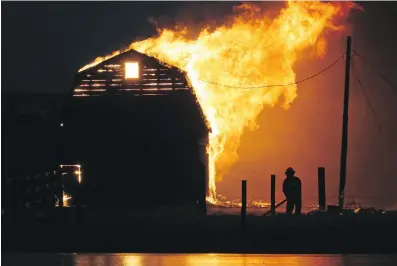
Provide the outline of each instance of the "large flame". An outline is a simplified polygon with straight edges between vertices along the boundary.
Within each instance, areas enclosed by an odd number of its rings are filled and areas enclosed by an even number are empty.
[[[325,36],[326,31],[342,30],[342,27],[336,25],[336,19],[344,16],[353,5],[347,2],[339,3],[323,3],[318,1],[302,2],[288,1],[275,20],[270,20],[259,6],[250,4],[242,4],[236,8],[237,14],[230,25],[224,25],[213,30],[203,29],[195,40],[187,37],[188,29],[177,30],[159,29],[159,36],[133,43],[128,47],[154,57],[161,61],[180,68],[186,72],[212,130],[210,134],[208,150],[209,158],[209,201],[216,202],[216,182],[220,181],[238,158],[237,151],[243,131],[257,129],[256,118],[266,105],[272,107],[282,99],[282,106],[287,109],[297,96],[297,86],[265,86],[277,84],[289,84],[295,82],[295,74],[292,67],[304,50],[311,48],[320,57],[326,53],[327,44]],[[99,63],[101,58],[82,69],[83,70]],[[118,51],[109,56],[118,55]]]

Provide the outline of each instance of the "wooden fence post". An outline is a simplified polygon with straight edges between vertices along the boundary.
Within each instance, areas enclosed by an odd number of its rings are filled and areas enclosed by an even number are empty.
[[[275,216],[275,186],[276,178],[275,174],[272,174],[271,177],[271,215],[274,216]]]
[[[325,168],[323,167],[319,167],[318,170],[318,188],[319,206],[319,210],[324,211],[326,208],[326,200],[325,181]]]

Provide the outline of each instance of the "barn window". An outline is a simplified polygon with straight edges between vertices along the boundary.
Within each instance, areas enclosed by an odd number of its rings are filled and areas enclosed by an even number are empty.
[[[125,63],[125,78],[128,79],[135,79],[139,78],[139,66],[138,62],[129,62]]]

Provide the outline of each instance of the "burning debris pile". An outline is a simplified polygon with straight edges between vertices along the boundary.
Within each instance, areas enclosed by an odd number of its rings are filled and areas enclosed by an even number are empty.
[[[297,97],[297,89],[293,67],[299,56],[311,49],[319,57],[325,56],[327,48],[327,32],[343,30],[342,21],[355,5],[349,2],[334,3],[315,1],[305,2],[289,0],[274,20],[270,20],[259,5],[243,4],[235,8],[236,14],[232,19],[233,23],[213,29],[204,28],[195,39],[188,39],[187,34],[190,29],[158,29],[158,36],[130,44],[126,50],[133,49],[153,57],[163,62],[177,67],[185,71],[212,130],[209,137],[209,184],[210,196],[206,199],[213,204],[226,204],[224,200],[218,200],[216,193],[216,182],[221,181],[230,168],[238,159],[237,151],[244,129],[253,130],[258,127],[255,120],[265,106],[272,107],[279,103],[280,99],[285,99],[280,103],[286,110]],[[104,60],[118,55],[121,51],[115,51],[111,55],[100,57],[80,70],[81,71],[96,65]]]
[[[212,198],[209,199],[208,202],[209,205],[214,205],[218,207],[229,208],[241,208],[242,204],[240,199],[231,200],[227,199],[227,197],[217,194],[217,196],[216,200],[211,200]],[[271,203],[261,200],[249,200],[251,201],[247,201],[247,207],[254,208],[266,208],[264,209],[270,208]]]

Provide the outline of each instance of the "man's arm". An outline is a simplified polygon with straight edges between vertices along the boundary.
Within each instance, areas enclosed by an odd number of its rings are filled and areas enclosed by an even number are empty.
[[[301,191],[302,184],[300,178],[297,178],[298,182],[297,181],[298,185],[299,191]]]
[[[288,193],[287,180],[285,179],[283,183],[283,192],[286,197],[287,199],[288,197]]]

